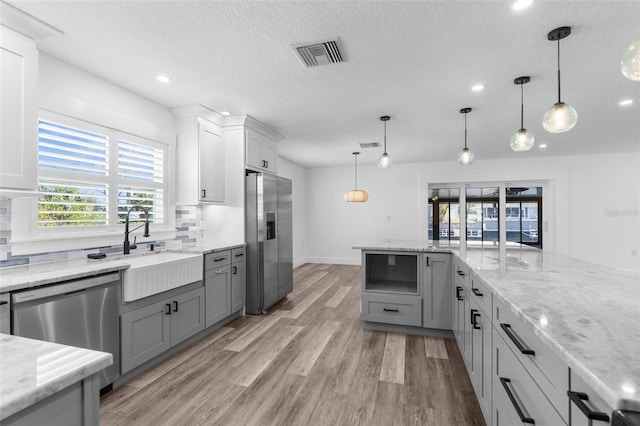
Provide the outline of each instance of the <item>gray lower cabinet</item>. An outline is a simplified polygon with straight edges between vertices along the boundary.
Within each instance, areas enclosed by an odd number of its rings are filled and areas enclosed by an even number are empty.
[[[424,254],[422,263],[424,267],[422,279],[423,283],[423,291],[422,295],[423,307],[422,311],[423,315],[422,326],[428,328],[448,330],[452,330],[453,312],[453,307],[450,301],[452,297],[452,268],[451,264],[452,260],[450,254],[436,253]]]
[[[492,326],[491,313],[487,314],[481,307],[472,295],[469,314],[470,318],[470,324],[471,345],[469,353],[470,357],[469,361],[471,381],[485,418],[489,421],[491,413],[492,387],[491,366],[492,368]]]
[[[245,277],[245,273],[244,262],[235,262],[232,264],[231,279],[231,309],[232,313],[240,311],[244,306]]]
[[[245,248],[240,246],[235,248],[206,254],[204,260],[204,272],[206,307],[206,327],[209,327],[225,319],[229,316],[243,309],[245,305]]]
[[[148,305],[121,315],[121,372],[124,373],[156,357],[178,343],[204,329],[204,288],[200,287],[181,294]]]
[[[206,310],[206,328],[224,319],[231,314],[231,265],[227,265],[221,266],[211,269],[205,271]]]

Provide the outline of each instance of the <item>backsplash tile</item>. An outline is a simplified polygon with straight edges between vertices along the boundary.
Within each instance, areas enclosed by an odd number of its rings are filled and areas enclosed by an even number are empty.
[[[105,253],[116,253],[122,251],[122,244],[111,246],[69,251],[35,253],[26,255],[13,256],[11,250],[11,199],[0,198],[0,268],[21,265],[56,261],[79,258],[85,258],[88,253],[98,252]],[[202,221],[202,208],[198,206],[177,206],[176,211],[176,235],[174,240],[148,241],[138,244],[139,248],[148,247],[153,244],[155,248],[178,250],[196,245],[203,237],[203,231],[200,225]]]

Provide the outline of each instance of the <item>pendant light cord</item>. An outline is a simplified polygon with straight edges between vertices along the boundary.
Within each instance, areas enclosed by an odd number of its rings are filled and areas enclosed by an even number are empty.
[[[354,153],[354,165],[355,183],[355,188],[353,189],[357,190],[357,155],[359,155]]]
[[[467,114],[465,111],[464,115],[465,125],[465,150],[467,147]]]
[[[558,103],[561,103],[561,88],[560,67],[560,39],[558,39],[557,43],[557,62],[558,70],[557,68],[558,80]]]
[[[386,147],[387,135],[386,137],[387,125],[387,121],[384,121],[384,154],[388,153],[387,152]]]
[[[523,120],[523,113],[524,109],[523,104],[523,84],[520,84],[521,90],[521,129],[524,129]]]

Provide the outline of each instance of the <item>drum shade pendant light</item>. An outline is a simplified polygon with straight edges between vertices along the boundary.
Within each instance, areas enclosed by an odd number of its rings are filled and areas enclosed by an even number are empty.
[[[520,85],[521,91],[521,125],[519,130],[513,134],[510,141],[510,145],[513,151],[526,151],[532,148],[534,144],[535,139],[533,135],[524,128],[523,121],[523,85],[530,81],[530,76],[523,76],[515,79],[513,84]]]
[[[462,165],[468,165],[472,164],[475,158],[474,154],[467,146],[467,114],[472,111],[472,108],[467,107],[460,110],[460,113],[463,113],[465,118],[465,144],[463,149],[460,153],[458,158],[458,162]]]
[[[621,63],[621,70],[624,76],[631,80],[636,81],[640,81],[640,37],[630,44],[627,49],[623,55]]]
[[[349,191],[344,194],[344,200],[347,202],[366,202],[368,199],[368,195],[366,191],[357,189],[357,157],[361,152],[353,152],[355,164],[355,185],[353,190]]]
[[[558,68],[557,72],[558,76],[558,102],[553,105],[546,113],[543,118],[543,125],[544,129],[551,133],[561,133],[571,130],[576,125],[578,117],[577,113],[573,107],[561,101],[561,89],[560,66],[560,40],[567,37],[571,34],[571,27],[559,27],[548,33],[548,40],[558,42]]]
[[[387,122],[391,118],[388,116],[380,116],[380,120],[384,122],[384,152],[379,158],[377,164],[378,168],[386,169],[391,167],[392,162],[391,158],[387,152],[386,145],[386,128]]]

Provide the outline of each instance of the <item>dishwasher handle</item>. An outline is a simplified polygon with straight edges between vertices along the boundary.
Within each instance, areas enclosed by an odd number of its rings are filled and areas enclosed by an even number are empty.
[[[119,273],[109,273],[88,278],[51,284],[45,286],[12,293],[12,303],[15,305],[26,302],[57,296],[63,296],[67,294],[77,292],[106,284],[119,282],[120,278]]]

